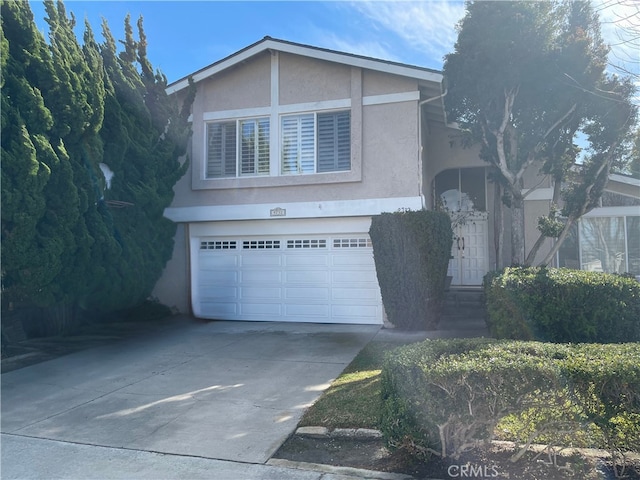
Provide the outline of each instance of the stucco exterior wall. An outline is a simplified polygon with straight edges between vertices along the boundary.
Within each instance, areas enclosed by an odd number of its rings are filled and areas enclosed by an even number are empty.
[[[284,105],[350,98],[351,94],[351,67],[344,65],[287,54],[280,54],[279,63],[279,92],[280,104]]]
[[[197,96],[193,104],[194,118],[197,113],[201,114],[207,112],[244,109],[269,106],[270,102],[271,76],[270,78],[271,59],[269,53],[263,53],[249,62],[238,65],[228,71],[223,71],[213,78],[204,80],[197,84]]]
[[[404,91],[413,88],[417,95],[417,82],[391,75],[376,75],[358,68],[286,54],[281,54],[276,62],[271,55],[263,55],[246,63],[198,84],[198,92],[193,108],[193,134],[190,150],[190,169],[174,188],[176,194],[172,207],[184,207],[208,205],[242,205],[278,202],[355,200],[377,198],[419,196],[418,119],[418,100],[386,99],[380,104],[363,104],[364,83],[368,83],[368,91],[388,94],[397,90]],[[335,100],[351,106],[351,171],[304,175],[268,176],[204,180],[206,145],[206,120],[225,114],[250,117],[253,110],[278,122],[282,110],[293,114],[299,106],[302,112],[317,104],[320,111]],[[272,82],[275,77],[278,83],[278,95],[273,95]],[[272,162],[279,162],[279,158],[274,159],[272,150]]]
[[[423,163],[423,189],[428,202],[429,208],[433,208],[431,194],[434,180],[437,174],[445,170],[455,168],[480,167],[487,167],[487,163],[479,158],[480,146],[473,146],[465,149],[456,138],[459,134],[456,129],[428,124],[424,126],[422,143],[424,148],[422,153]]]
[[[156,284],[152,293],[153,297],[158,299],[163,304],[180,313],[187,313],[190,311],[189,288],[188,254],[186,229],[189,228],[184,224],[178,224],[176,234],[174,238],[174,247],[172,257],[166,265],[161,277]]]
[[[363,79],[363,93],[365,96],[378,95],[383,95],[392,93],[416,91],[417,87],[416,81],[413,79],[399,77],[388,73],[371,71],[368,70],[364,72]]]

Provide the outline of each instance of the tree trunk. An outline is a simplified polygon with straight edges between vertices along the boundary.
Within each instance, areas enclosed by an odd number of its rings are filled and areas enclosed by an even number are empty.
[[[511,262],[512,265],[520,265],[524,264],[525,257],[524,240],[524,229],[525,225],[524,216],[524,200],[521,195],[514,195],[512,199],[511,212],[512,219],[511,238],[512,257]]]
[[[502,200],[502,189],[499,183],[496,183],[495,188],[494,208],[495,212],[493,217],[494,223],[494,240],[496,260],[495,267],[496,270],[500,269],[504,267],[503,260],[504,230],[504,210]]]
[[[546,266],[552,261],[563,242],[568,235],[571,228],[577,220],[571,217],[567,219],[565,227],[556,241],[550,251],[544,259],[540,262],[539,266]]]
[[[535,257],[537,253],[548,237],[543,236],[545,235],[540,235],[529,253],[525,261],[525,265],[527,266],[531,266],[535,259]]]

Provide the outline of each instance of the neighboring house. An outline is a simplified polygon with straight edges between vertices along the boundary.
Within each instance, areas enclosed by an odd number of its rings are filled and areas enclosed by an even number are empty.
[[[409,209],[434,208],[443,203],[451,209],[474,209],[473,217],[458,229],[450,266],[454,286],[480,287],[484,274],[497,267],[493,214],[497,199],[494,185],[488,181],[486,164],[479,158],[477,149],[463,149],[456,140],[457,129],[447,125],[443,105],[442,73],[434,70],[266,38],[191,75],[198,89],[192,111],[193,132],[188,173],[175,185],[175,199],[164,215],[179,224],[174,255],[153,293],[164,303],[206,319],[360,323],[382,323],[384,315],[368,232],[373,214]],[[527,213],[532,219],[527,239],[535,235],[535,218],[549,209],[550,187],[527,203]],[[168,86],[169,93],[184,96],[188,83],[186,77]]]
[[[600,202],[600,207],[594,209],[583,216],[560,248],[558,256],[558,266],[574,268],[591,271],[602,271],[612,273],[633,273],[640,281],[640,180],[619,174],[612,174]]]

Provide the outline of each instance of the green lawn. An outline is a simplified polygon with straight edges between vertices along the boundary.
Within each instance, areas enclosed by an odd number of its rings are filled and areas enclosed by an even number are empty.
[[[402,345],[397,343],[379,342],[374,341],[368,344],[354,359],[321,397],[305,414],[301,420],[300,426],[323,426],[330,429],[337,428],[378,428],[380,409],[380,375],[385,352]]]

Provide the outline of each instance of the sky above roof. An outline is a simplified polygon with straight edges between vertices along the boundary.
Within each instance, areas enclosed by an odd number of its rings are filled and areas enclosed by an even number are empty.
[[[434,69],[442,69],[444,55],[452,51],[457,36],[455,25],[464,15],[464,4],[460,1],[350,1],[168,1],[68,0],[64,2],[68,13],[72,11],[78,22],[78,38],[82,38],[85,18],[89,22],[97,38],[101,41],[102,18],[106,20],[115,39],[124,39],[124,18],[130,13],[134,29],[138,18],[142,15],[148,43],[148,58],[156,69],[160,69],[171,83],[236,52],[266,36],[298,43]],[[610,44],[620,44],[619,27],[625,22],[640,22],[636,0],[593,0],[603,19],[603,35]],[[43,3],[39,1],[29,1],[38,27],[46,36],[48,31]],[[639,52],[624,44],[616,46],[616,58],[638,60]],[[638,74],[639,64],[633,62],[627,65]]]

